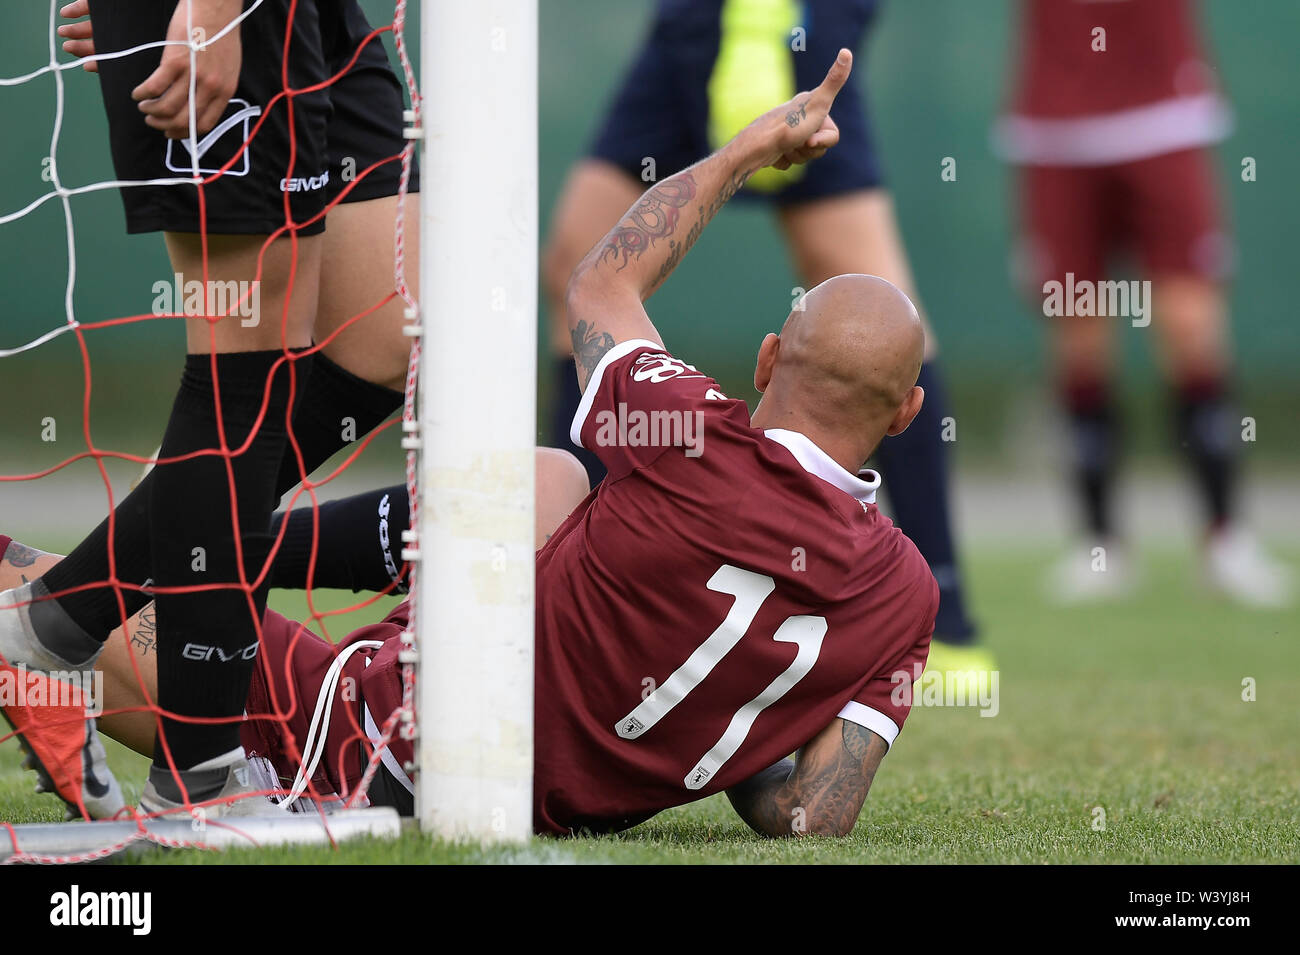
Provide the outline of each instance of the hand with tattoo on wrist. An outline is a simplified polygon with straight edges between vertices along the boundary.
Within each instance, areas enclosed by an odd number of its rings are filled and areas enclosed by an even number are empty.
[[[819,157],[839,142],[839,129],[828,114],[836,96],[848,80],[852,66],[852,52],[842,48],[823,81],[815,89],[797,94],[794,98],[760,116],[738,134],[733,142],[739,147],[752,149],[757,167],[772,166],[779,170],[789,169],[791,165],[807,163]]]

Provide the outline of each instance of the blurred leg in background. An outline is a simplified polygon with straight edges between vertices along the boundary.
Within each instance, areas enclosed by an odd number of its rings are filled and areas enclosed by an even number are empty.
[[[1201,571],[1206,585],[1245,606],[1283,607],[1293,599],[1290,574],[1269,556],[1241,519],[1239,467],[1243,422],[1233,400],[1234,376],[1225,281],[1233,266],[1230,237],[1219,204],[1212,157],[1205,149],[1187,149],[1124,165],[1122,169],[1131,203],[1132,225],[1144,275],[1151,280],[1153,345],[1170,397],[1173,439],[1188,464],[1201,505],[1204,530]]]

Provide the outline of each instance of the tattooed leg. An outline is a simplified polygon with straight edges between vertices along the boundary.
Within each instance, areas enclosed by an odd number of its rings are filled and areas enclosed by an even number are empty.
[[[20,586],[37,578],[61,559],[59,555],[50,554],[28,546],[14,539],[0,556],[0,591]]]
[[[157,698],[156,651],[156,622],[154,606],[152,602],[127,622],[127,627],[114,629],[94,667],[104,676],[104,714],[98,720],[99,731],[142,755],[152,756],[158,720],[148,705]]]
[[[738,815],[758,834],[776,838],[810,835],[846,835],[852,831],[880,763],[888,747],[882,737],[859,725],[845,720],[836,719],[812,741],[800,750],[795,761],[785,760],[726,792]]]
[[[104,675],[104,711],[109,712],[122,708],[148,706],[141,679],[151,699],[156,697],[155,635],[157,630],[152,601],[122,627],[114,630],[95,665]],[[39,577],[62,559],[61,555],[47,553],[13,540],[0,556],[0,591],[19,586]],[[101,716],[97,722],[100,730],[139,753],[151,755],[156,727],[156,719],[149,710]],[[141,671],[138,679],[131,661],[132,654],[136,657]]]

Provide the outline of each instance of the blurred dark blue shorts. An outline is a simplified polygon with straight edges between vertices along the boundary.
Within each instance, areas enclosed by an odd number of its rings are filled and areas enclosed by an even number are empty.
[[[722,0],[659,0],[651,32],[613,100],[589,153],[642,180],[647,158],[654,158],[654,178],[662,179],[709,155],[715,147],[709,142],[709,81],[722,44]],[[800,23],[805,31],[803,51],[789,51],[794,67],[795,92],[813,88],[821,82],[841,46],[855,51],[855,71],[830,111],[842,135],[839,145],[806,167],[802,177],[773,193],[758,193],[748,188],[740,193],[782,205],[807,201],[882,185],[882,172],[874,146],[865,101],[859,90],[865,62],[857,53],[878,5],[878,0],[807,0],[800,6]]]

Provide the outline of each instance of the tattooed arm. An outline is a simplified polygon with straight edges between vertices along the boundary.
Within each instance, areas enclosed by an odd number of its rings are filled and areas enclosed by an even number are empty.
[[[58,555],[48,554],[13,539],[0,556],[0,591],[19,586],[38,578],[61,559]]]
[[[566,305],[580,387],[584,388],[597,363],[617,342],[640,338],[662,343],[642,304],[667,279],[717,212],[758,169],[771,165],[781,169],[817,158],[838,141],[839,132],[827,112],[849,76],[853,56],[843,49],[822,83],[754,120],[716,153],[650,188],[579,264],[569,282]]]
[[[837,718],[798,752],[795,760],[784,760],[727,791],[727,796],[742,819],[759,834],[775,838],[809,835],[846,835],[852,831],[880,762],[888,748],[883,738],[860,725]]]

